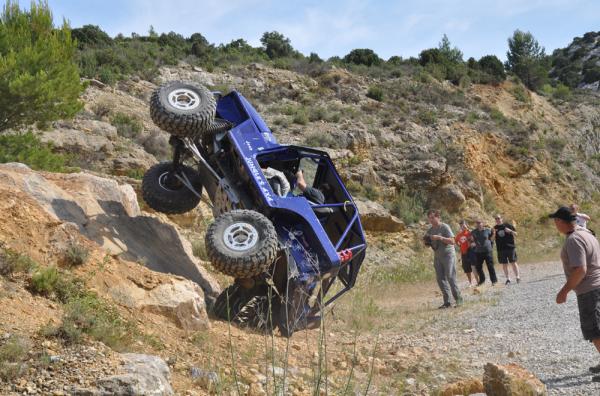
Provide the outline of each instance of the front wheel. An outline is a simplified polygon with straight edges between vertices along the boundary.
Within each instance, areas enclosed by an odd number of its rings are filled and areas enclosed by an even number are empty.
[[[266,271],[276,258],[278,242],[277,234],[273,225],[270,220],[260,213],[250,210],[233,210],[218,217],[208,228],[205,239],[207,253],[214,268],[223,273],[238,278],[250,278]]]
[[[198,173],[192,168],[184,165],[179,165],[176,170],[171,162],[164,162],[152,166],[144,175],[142,182],[142,196],[145,202],[153,209],[159,212],[169,214],[181,214],[189,211],[196,207],[199,203],[202,189]],[[187,179],[198,195],[189,189],[177,176]]]

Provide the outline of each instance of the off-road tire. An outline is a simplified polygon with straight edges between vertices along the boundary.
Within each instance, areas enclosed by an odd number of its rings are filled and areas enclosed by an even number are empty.
[[[256,289],[246,289],[235,283],[223,291],[217,298],[210,312],[212,316],[218,319],[244,326],[260,329],[271,329],[272,317],[269,313],[269,309],[272,309],[269,303],[269,297],[263,293],[256,293]]]
[[[214,121],[216,108],[216,101],[214,96],[206,87],[182,81],[173,81],[162,85],[153,92],[150,102],[150,114],[153,121],[158,127],[178,137],[195,137],[211,129]]]
[[[207,253],[214,268],[223,273],[238,278],[250,278],[265,272],[276,259],[278,243],[277,234],[273,225],[270,220],[260,213],[250,210],[234,210],[217,217],[207,230],[205,240]],[[243,236],[239,240],[232,237],[240,234]],[[243,235],[251,235],[244,240]],[[236,227],[242,231],[236,231]]]
[[[159,212],[169,214],[181,214],[189,211],[196,207],[200,202],[200,198],[181,183],[175,186],[167,186],[165,182],[167,175],[171,172],[173,166],[171,162],[163,162],[153,166],[147,170],[143,177],[142,184],[142,196],[144,201],[153,209]],[[198,173],[192,168],[181,164],[177,169],[185,174],[197,192],[201,195],[202,187]]]

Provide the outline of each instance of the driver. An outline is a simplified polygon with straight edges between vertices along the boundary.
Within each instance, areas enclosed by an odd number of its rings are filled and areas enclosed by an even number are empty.
[[[302,196],[303,196],[310,201],[317,204],[325,204],[325,197],[323,193],[318,188],[308,186],[304,178],[302,169],[295,174],[296,178],[297,186],[302,192]]]

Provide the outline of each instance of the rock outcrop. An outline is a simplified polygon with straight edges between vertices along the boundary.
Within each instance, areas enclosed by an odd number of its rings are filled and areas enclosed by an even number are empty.
[[[380,204],[376,202],[356,199],[355,202],[359,211],[362,224],[365,230],[369,231],[384,232],[398,232],[404,230],[405,226],[403,222],[392,214]]]
[[[102,378],[97,381],[98,389],[93,391],[93,394],[100,396],[166,396],[174,393],[169,381],[170,377],[170,371],[165,361],[156,356],[129,353],[122,355],[123,367],[123,374],[120,374]]]
[[[188,241],[181,237],[176,227],[165,218],[141,213],[134,190],[129,184],[119,185],[116,181],[86,173],[66,174],[38,173],[21,164],[1,164],[0,169],[0,190],[18,191],[27,194],[47,213],[58,222],[71,224],[83,235],[113,255],[129,261],[142,263],[154,271],[179,275],[198,284],[204,293],[209,303],[219,294],[220,288],[215,279],[204,269],[193,255],[191,246]],[[176,290],[183,291],[178,286],[172,286]],[[153,292],[159,296],[162,292]]]
[[[500,365],[491,363],[487,363],[484,368],[483,382],[485,391],[488,395],[501,396],[518,396],[522,395],[539,396],[543,396],[547,395],[547,391],[545,385],[536,377],[531,373],[522,367],[516,364]]]

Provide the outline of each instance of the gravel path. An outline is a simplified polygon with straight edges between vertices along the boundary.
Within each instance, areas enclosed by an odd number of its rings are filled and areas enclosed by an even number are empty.
[[[502,363],[514,362],[532,371],[546,384],[550,395],[600,395],[600,384],[592,382],[587,367],[600,363],[600,356],[591,343],[584,341],[581,334],[575,294],[570,292],[567,303],[559,306],[554,301],[557,292],[565,280],[560,263],[541,263],[522,266],[522,282],[518,285],[486,287],[482,294],[475,294],[469,289],[465,290],[467,303],[464,307],[449,314],[446,320],[436,321],[431,330],[432,334],[445,332],[447,336],[442,339],[450,339],[455,343],[453,351],[463,351],[462,356],[469,356],[468,360],[473,367],[481,368],[486,361]],[[488,297],[489,303],[479,304],[475,301]],[[496,265],[500,283],[505,279]]]

